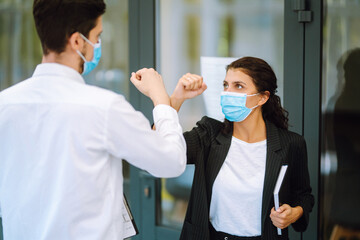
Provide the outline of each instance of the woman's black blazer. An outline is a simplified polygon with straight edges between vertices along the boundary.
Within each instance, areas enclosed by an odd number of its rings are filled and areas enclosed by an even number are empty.
[[[280,192],[280,202],[288,204],[293,207],[297,206],[301,206],[304,212],[303,216],[296,222],[292,224],[293,228],[297,231],[305,231],[309,221],[309,215],[314,204],[314,198],[311,191],[307,162],[307,153],[305,141],[303,137],[297,134],[284,129],[280,129],[270,122],[266,121],[267,146],[266,163],[262,204],[261,225],[262,239],[268,240],[273,239],[288,239],[288,229],[284,229],[282,236],[278,236],[276,228],[269,217],[271,209],[274,205],[273,196],[273,192],[275,185],[281,166],[287,164],[288,168]],[[180,238],[182,240],[206,240],[210,239],[209,226],[209,212],[213,183],[228,153],[232,137],[232,129],[228,134],[223,133],[224,123],[218,121],[204,116],[193,130],[184,133],[187,146],[187,158],[188,164],[195,164],[195,170],[189,203],[185,219]]]

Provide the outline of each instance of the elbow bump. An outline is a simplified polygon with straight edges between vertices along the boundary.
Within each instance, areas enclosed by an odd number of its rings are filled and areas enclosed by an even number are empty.
[[[174,172],[174,177],[177,177],[183,174],[186,168],[186,156],[184,156],[182,157],[177,159],[177,161],[175,165],[174,163],[175,167]]]

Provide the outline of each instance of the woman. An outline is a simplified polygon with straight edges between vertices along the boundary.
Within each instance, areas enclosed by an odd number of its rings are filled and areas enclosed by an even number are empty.
[[[227,66],[227,71],[224,83],[224,90],[221,96],[221,107],[226,119],[222,122],[204,116],[194,129],[184,134],[187,145],[187,154],[188,164],[195,164],[195,173],[188,207],[180,239],[188,240],[227,239],[288,239],[288,232],[287,227],[291,224],[296,231],[304,231],[308,224],[309,218],[314,202],[309,181],[306,145],[303,137],[287,130],[288,126],[287,112],[281,107],[280,98],[275,94],[277,86],[275,74],[269,65],[261,59],[250,57],[245,57],[235,61]],[[180,80],[171,97],[171,105],[178,111],[184,101],[201,94],[207,87],[200,76],[192,74],[186,74]],[[282,165],[289,165],[280,192],[280,209],[274,210],[273,192],[279,171]],[[277,235],[277,227],[282,229],[282,236]]]

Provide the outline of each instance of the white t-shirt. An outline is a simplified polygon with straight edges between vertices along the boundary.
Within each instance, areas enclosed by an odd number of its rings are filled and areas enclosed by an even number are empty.
[[[248,143],[233,137],[228,154],[217,176],[213,185],[212,195],[210,207],[210,221],[215,229],[219,231],[238,236],[257,236],[261,235],[261,222],[262,196],[264,180],[266,159],[266,140],[254,143]]]

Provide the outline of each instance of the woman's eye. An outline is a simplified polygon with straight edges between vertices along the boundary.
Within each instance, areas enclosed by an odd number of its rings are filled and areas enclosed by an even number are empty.
[[[237,84],[236,87],[237,89],[241,89],[243,87],[241,85]]]
[[[228,88],[228,84],[227,83],[223,83],[224,90],[226,88]]]

